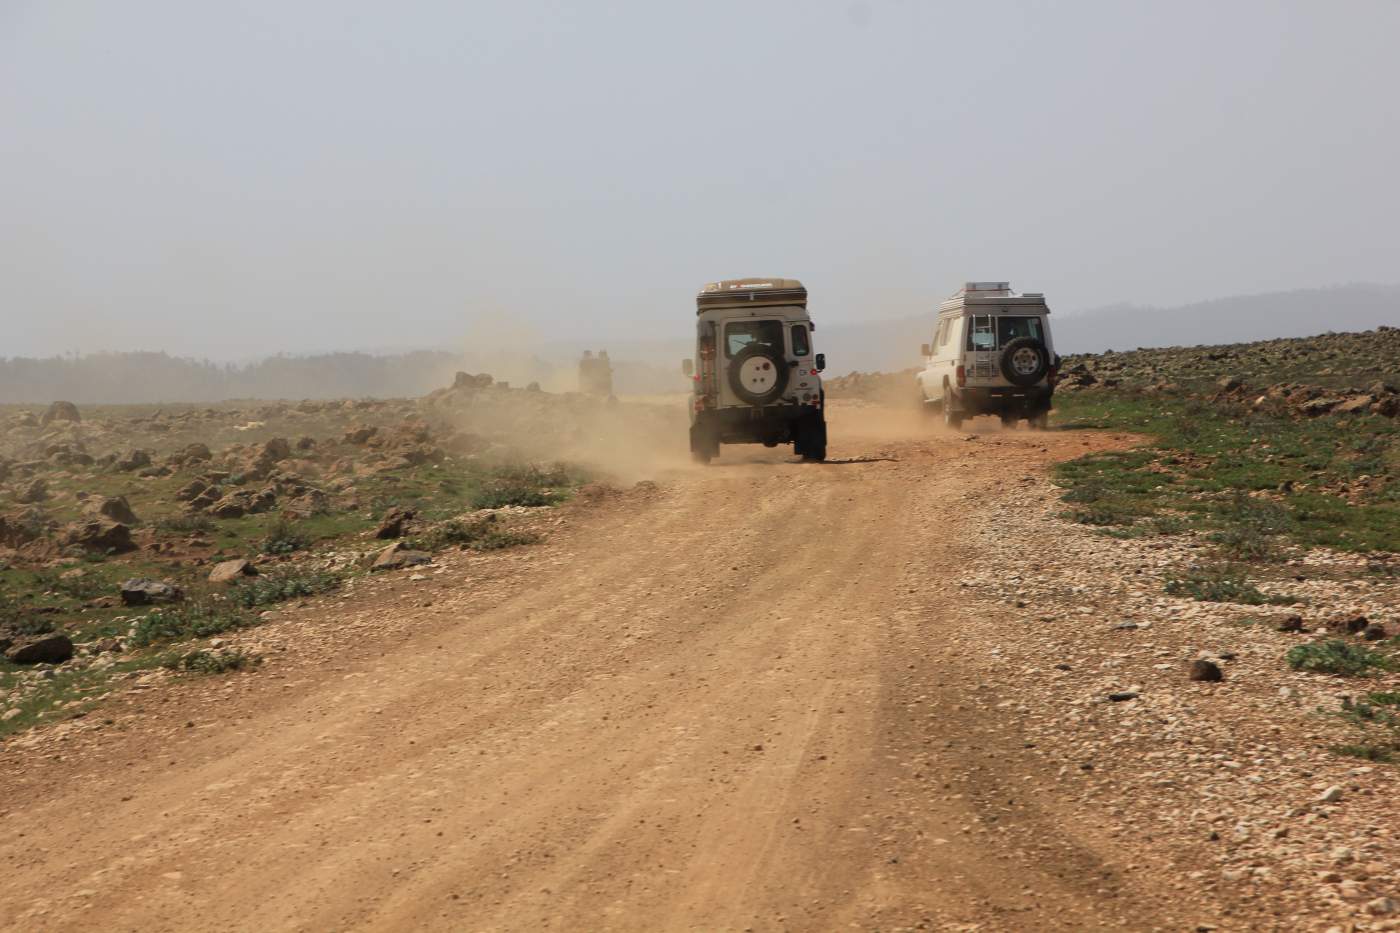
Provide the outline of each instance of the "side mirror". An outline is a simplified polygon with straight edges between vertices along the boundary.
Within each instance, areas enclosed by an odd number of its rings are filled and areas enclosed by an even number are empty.
[[[920,351],[922,356],[927,357],[931,356],[931,345],[926,343],[921,345]]]
[[[823,372],[826,366],[826,361],[824,353],[818,353],[815,357],[815,367],[818,372]]]
[[[693,376],[693,362],[691,358],[687,358],[682,360],[681,369],[684,376],[689,377]]]

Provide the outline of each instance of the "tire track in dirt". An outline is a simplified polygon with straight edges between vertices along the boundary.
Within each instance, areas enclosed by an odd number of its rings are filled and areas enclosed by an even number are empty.
[[[789,929],[953,927],[1072,929],[1165,924],[1156,891],[1118,875],[1113,853],[1085,827],[1064,825],[1053,787],[960,657],[989,647],[959,643],[959,614],[968,610],[953,581],[970,554],[955,531],[978,518],[971,494],[995,495],[987,481],[1012,482],[1070,445],[1050,435],[1012,434],[997,456],[952,437],[916,439],[866,423],[832,451],[837,458],[893,454],[893,459],[812,466],[766,451],[664,476],[660,495],[596,509],[522,565],[512,590],[472,610],[413,610],[389,592],[357,594],[355,611],[410,616],[336,670],[303,664],[283,687],[156,715],[216,717],[228,724],[181,741],[137,727],[110,754],[128,800],[95,800],[64,776],[82,763],[35,759],[49,781],[0,785],[27,826],[77,846],[34,849],[13,838],[0,845],[0,894],[10,928],[209,929]]]

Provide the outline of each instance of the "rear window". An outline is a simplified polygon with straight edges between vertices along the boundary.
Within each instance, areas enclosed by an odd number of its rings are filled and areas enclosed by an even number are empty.
[[[725,328],[725,342],[726,356],[733,357],[751,344],[756,343],[763,345],[782,354],[784,350],[783,323],[775,320],[730,322]]]
[[[793,356],[804,357],[810,354],[810,344],[808,330],[805,324],[797,324],[792,326],[791,331]]]
[[[994,350],[1019,337],[1029,337],[1044,342],[1043,322],[1040,317],[1028,316],[1010,316],[974,315],[971,319],[971,325],[968,330],[967,350]]]

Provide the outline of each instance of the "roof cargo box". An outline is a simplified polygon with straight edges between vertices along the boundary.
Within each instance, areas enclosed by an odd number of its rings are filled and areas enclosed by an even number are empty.
[[[709,309],[730,307],[737,308],[748,308],[760,306],[795,306],[805,308],[807,303],[807,292],[801,282],[795,279],[773,278],[746,278],[710,283],[704,286],[697,296],[697,314]]]

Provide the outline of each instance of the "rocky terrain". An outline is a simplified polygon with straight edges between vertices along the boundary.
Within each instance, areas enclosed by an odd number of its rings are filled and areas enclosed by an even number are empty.
[[[649,406],[615,406],[590,398],[514,388],[485,376],[458,375],[454,385],[417,400],[360,400],[195,407],[79,407],[60,401],[38,410],[13,409],[0,425],[0,735],[87,710],[113,678],[165,667],[185,670],[241,667],[258,659],[206,650],[198,640],[255,625],[282,605],[339,588],[360,574],[427,565],[443,548],[500,549],[538,541],[531,513],[563,501],[588,479],[588,468],[558,465],[565,454],[582,464],[630,431],[672,416]],[[593,458],[599,469],[626,470],[627,458]]]
[[[1221,917],[1220,929],[1400,930],[1400,841],[1392,831],[1400,749],[1400,561],[1393,555],[1360,555],[1297,547],[1255,573],[1267,603],[1224,595],[1202,601],[1171,586],[1212,561],[1216,546],[1207,535],[1183,534],[1124,540],[1095,533],[1065,518],[1054,487],[1030,479],[995,503],[974,535],[985,559],[962,576],[960,586],[1008,606],[1016,619],[990,652],[988,675],[994,705],[1017,719],[1075,804],[1080,819],[1107,827],[1122,844],[1170,854],[1176,888],[1187,901],[1217,898],[1236,905]],[[1335,655],[1374,659],[1377,666],[1332,666],[1311,661]],[[1030,556],[1018,544],[1026,541],[1054,542]]]
[[[1226,345],[1174,347],[1064,356],[1061,363],[1059,391],[1071,393],[1084,390],[1123,390],[1186,397],[1214,396],[1222,391],[1264,406],[1306,415],[1375,413],[1391,418],[1400,416],[1400,327],[1382,327],[1368,332],[1331,334]],[[826,380],[825,389],[834,398],[858,398],[890,404],[911,404],[916,400],[915,368],[893,373],[854,373]]]

